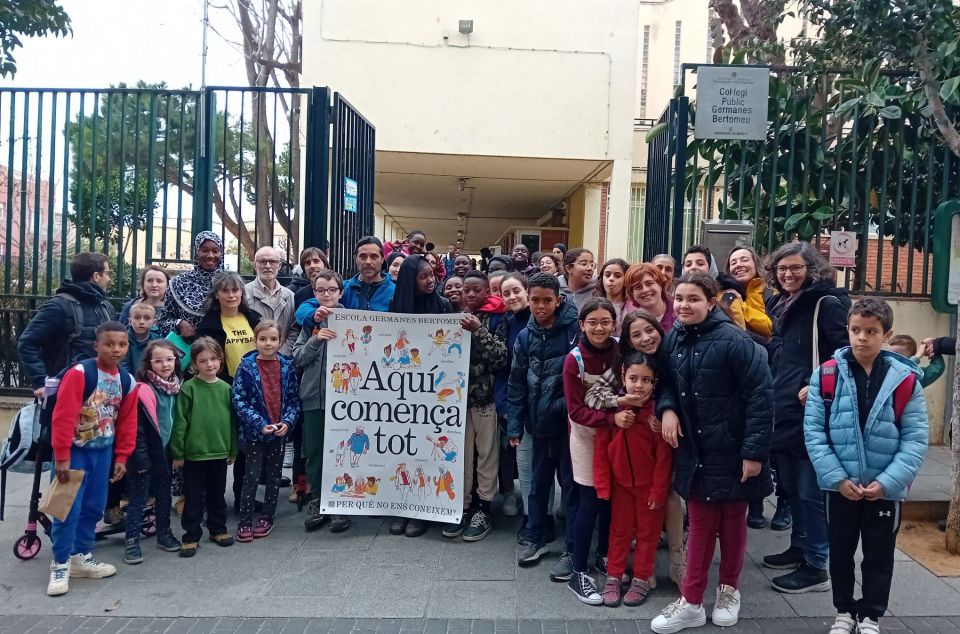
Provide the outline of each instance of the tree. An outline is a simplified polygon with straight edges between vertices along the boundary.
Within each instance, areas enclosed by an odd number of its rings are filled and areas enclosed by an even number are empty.
[[[0,77],[13,77],[17,70],[17,63],[14,54],[15,49],[22,47],[21,37],[63,36],[72,35],[70,18],[57,0],[0,0]]]

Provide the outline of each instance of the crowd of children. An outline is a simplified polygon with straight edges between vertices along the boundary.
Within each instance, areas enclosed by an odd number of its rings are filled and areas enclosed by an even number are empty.
[[[734,626],[740,611],[739,579],[746,548],[748,507],[774,492],[770,450],[774,418],[772,377],[766,344],[777,336],[777,323],[764,313],[757,255],[741,247],[730,256],[725,279],[705,247],[693,247],[674,281],[674,260],[666,255],[635,266],[617,258],[604,263],[595,279],[593,254],[583,248],[544,254],[514,253],[514,261],[529,277],[493,257],[486,273],[469,270],[469,258],[457,255],[441,291],[427,279],[439,265],[409,254],[397,270],[397,289],[412,288],[410,300],[377,301],[399,312],[465,312],[461,324],[472,333],[464,455],[464,512],[458,523],[443,526],[443,537],[477,541],[493,530],[492,503],[499,492],[512,513],[525,513],[516,541],[519,566],[537,565],[557,536],[557,520],[566,517],[560,556],[548,573],[587,605],[639,606],[658,585],[653,566],[662,530],[666,531],[671,576],[682,594],[650,626],[663,634],[705,624],[704,595],[716,545],[720,544],[719,584],[711,618],[717,626]],[[129,502],[124,562],[142,562],[139,518],[149,495],[155,497],[157,546],[186,558],[196,555],[205,525],[211,542],[223,547],[268,536],[273,531],[286,438],[301,424],[308,489],[320,491],[323,454],[326,341],[357,336],[333,331],[326,320],[341,304],[345,283],[335,271],[322,270],[311,282],[315,296],[296,311],[300,333],[291,358],[280,354],[282,327],[267,319],[253,326],[254,349],[240,357],[230,383],[223,380],[224,348],[211,337],[197,337],[190,349],[189,379],[183,382],[176,347],[153,336],[154,308],[145,302],[131,307],[129,331],[115,321],[97,329],[96,362],[82,362],[64,374],[53,419],[54,474],[63,481],[74,468],[86,473],[73,509],[65,521],[55,521],[49,595],[65,594],[70,578],[111,576],[117,569],[90,554],[95,527],[102,514],[108,482],[127,477]],[[892,310],[881,298],[867,297],[854,303],[847,316],[848,347],[838,349],[809,379],[803,424],[804,442],[825,495],[829,522],[829,568],[837,617],[831,633],[876,632],[889,595],[900,503],[922,463],[927,444],[927,421],[922,389],[943,372],[942,358],[920,371],[913,338],[892,334]],[[226,489],[228,467],[242,450],[244,457],[235,534],[228,528]],[[183,481],[182,544],[171,530],[171,470],[180,468]],[[330,522],[333,533],[350,529],[347,516],[326,516],[312,503],[304,516],[308,531]],[[863,542],[863,599],[854,600],[854,551]],[[416,537],[428,527],[397,518],[390,531]],[[333,368],[346,392],[351,371]],[[263,503],[254,499],[259,483],[267,486]],[[351,282],[351,294],[370,293]]]

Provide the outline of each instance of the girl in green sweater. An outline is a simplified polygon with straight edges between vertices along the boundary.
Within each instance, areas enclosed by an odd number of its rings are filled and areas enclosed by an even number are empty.
[[[233,536],[227,531],[225,492],[228,465],[234,461],[237,451],[237,427],[231,405],[231,386],[217,377],[224,360],[224,353],[219,344],[209,337],[200,337],[191,346],[191,370],[196,376],[183,384],[176,403],[174,423],[170,443],[170,450],[174,467],[182,466],[183,470],[185,504],[182,516],[184,534],[180,557],[193,557],[196,553],[202,533],[201,523],[205,509],[210,540],[222,547],[234,545]]]

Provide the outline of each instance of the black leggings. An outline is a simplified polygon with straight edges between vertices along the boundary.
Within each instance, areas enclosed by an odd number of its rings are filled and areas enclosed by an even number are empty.
[[[161,535],[170,532],[171,489],[170,482],[170,475],[166,463],[154,467],[144,473],[128,473],[125,479],[129,481],[129,502],[126,513],[126,539],[140,538],[143,513],[150,491],[154,492],[155,499],[154,510],[156,521],[156,534]]]
[[[251,525],[255,506],[255,497],[262,473],[265,477],[266,488],[262,514],[272,521],[276,510],[277,505],[284,450],[284,444],[280,438],[268,442],[254,441],[247,443],[245,449],[246,459],[241,491],[239,514],[239,524],[244,525]]]
[[[587,572],[590,549],[595,525],[599,521],[597,555],[606,556],[608,547],[610,527],[610,507],[609,502],[598,498],[595,487],[587,486],[576,483],[569,497],[567,507],[567,522],[573,522],[574,529],[573,542],[573,567],[576,572]]]

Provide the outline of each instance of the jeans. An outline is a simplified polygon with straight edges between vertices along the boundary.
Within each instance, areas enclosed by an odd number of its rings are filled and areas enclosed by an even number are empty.
[[[114,447],[109,446],[96,449],[72,447],[70,454],[71,469],[84,471],[84,476],[69,514],[63,522],[53,517],[51,536],[54,560],[58,563],[66,563],[71,555],[90,553],[95,537],[96,526],[102,517],[105,509]]]
[[[548,498],[552,497],[554,477],[558,477],[562,490],[571,490],[575,485],[573,479],[568,437],[565,435],[554,438],[532,440],[532,480],[527,509],[528,519],[525,531],[525,539],[539,547],[545,545],[544,531],[548,506]],[[574,534],[574,523],[569,516],[566,525],[565,547],[569,552],[573,552]]]
[[[686,572],[681,589],[682,596],[689,603],[696,605],[702,604],[716,545],[719,538],[721,553],[719,572],[719,584],[738,588],[746,548],[747,532],[746,516],[749,504],[744,501],[708,502],[691,498],[686,501],[689,521],[687,547]]]
[[[599,518],[598,542],[597,553],[604,557],[607,552],[610,529],[610,502],[598,498],[595,487],[575,483],[568,496],[567,507],[567,526],[573,526],[573,569],[578,572],[586,572],[587,568],[594,529]]]
[[[775,456],[779,479],[784,493],[790,502],[793,518],[793,524],[791,536],[791,548],[802,548],[805,561],[812,567],[825,571],[828,567],[829,545],[827,523],[822,493],[817,482],[815,471],[809,458],[795,456],[777,452]]]
[[[529,499],[533,476],[533,437],[529,434],[525,433],[522,438],[520,445],[516,449],[516,458],[521,497],[523,502],[524,509],[529,510]],[[555,487],[551,486],[548,499],[547,514],[552,516],[554,512],[555,499]]]

